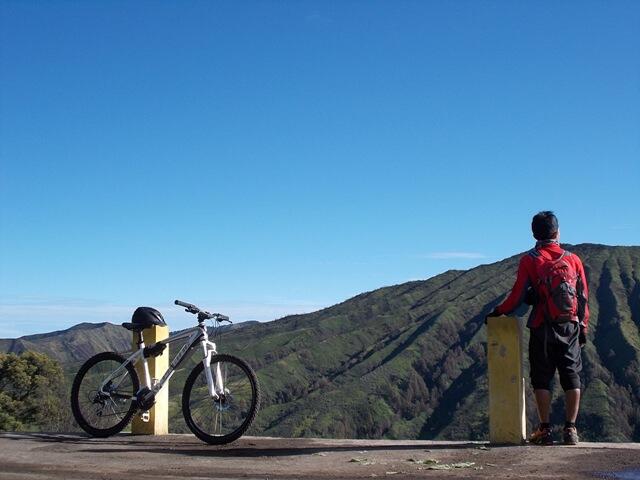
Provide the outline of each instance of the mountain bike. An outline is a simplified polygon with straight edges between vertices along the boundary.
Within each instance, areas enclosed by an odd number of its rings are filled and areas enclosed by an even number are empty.
[[[187,426],[199,439],[210,444],[225,444],[237,440],[250,426],[255,418],[260,403],[260,389],[255,373],[246,362],[232,355],[217,353],[216,344],[210,340],[205,322],[212,319],[214,327],[219,327],[222,322],[231,322],[227,316],[217,313],[209,313],[192,304],[176,300],[175,304],[184,307],[186,312],[197,315],[198,325],[149,346],[144,345],[142,331],[153,325],[166,325],[159,311],[148,307],[140,307],[134,313],[131,323],[123,323],[122,326],[136,333],[138,349],[126,359],[116,352],[103,352],[92,357],[83,364],[76,375],[71,389],[71,408],[76,421],[85,432],[94,437],[107,437],[122,431],[137,412],[145,422],[149,419],[149,409],[154,405],[157,394],[198,344],[202,347],[204,358],[195,365],[185,382],[182,397],[182,410]],[[161,355],[167,345],[186,339],[185,343],[170,363],[166,372],[160,380],[150,379],[147,358]],[[135,364],[144,374],[144,386],[140,384]]]

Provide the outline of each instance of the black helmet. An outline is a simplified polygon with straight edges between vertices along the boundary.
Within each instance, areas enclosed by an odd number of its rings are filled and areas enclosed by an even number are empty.
[[[143,325],[146,329],[154,325],[165,326],[167,325],[161,313],[157,310],[153,308],[149,307],[138,307],[134,312],[132,316],[132,323],[136,325]]]

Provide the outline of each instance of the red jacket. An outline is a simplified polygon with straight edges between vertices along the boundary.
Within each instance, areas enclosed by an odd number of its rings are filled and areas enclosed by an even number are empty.
[[[520,260],[516,281],[508,297],[496,309],[497,315],[508,314],[515,310],[524,300],[527,289],[531,286],[535,288],[538,282],[538,278],[533,257],[526,253]],[[580,325],[586,331],[589,319],[588,298],[588,286],[582,263],[577,255],[573,254],[565,258],[572,263],[575,270],[581,277],[581,287],[578,292],[578,314]],[[545,244],[538,242],[536,249],[542,256],[551,259],[558,259],[564,251],[557,242]],[[543,310],[534,305],[527,324],[528,328],[536,328],[542,325],[544,321],[544,315]]]

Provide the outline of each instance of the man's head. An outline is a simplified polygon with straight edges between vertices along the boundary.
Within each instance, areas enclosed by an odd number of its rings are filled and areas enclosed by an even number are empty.
[[[552,211],[541,211],[533,217],[531,226],[534,238],[539,241],[552,240],[557,238],[559,229],[558,220]]]

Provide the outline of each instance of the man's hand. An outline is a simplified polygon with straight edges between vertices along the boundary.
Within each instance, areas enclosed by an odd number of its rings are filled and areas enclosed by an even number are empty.
[[[580,327],[579,339],[578,337],[580,347],[583,348],[585,345],[587,341],[586,336],[586,328],[582,327]]]
[[[497,310],[497,307],[495,307],[492,311],[492,312],[485,316],[485,326],[487,323],[487,321],[489,317],[496,317],[500,315]]]

